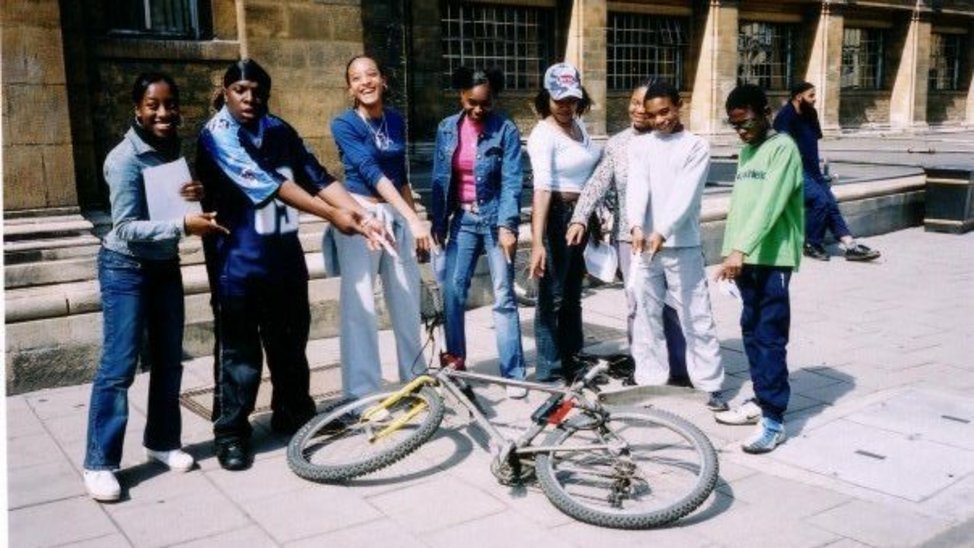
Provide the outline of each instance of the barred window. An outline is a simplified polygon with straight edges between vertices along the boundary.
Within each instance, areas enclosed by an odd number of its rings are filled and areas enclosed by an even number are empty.
[[[105,0],[104,4],[109,34],[169,38],[199,39],[203,37],[204,32],[201,26],[201,10],[208,10],[209,6],[207,0]]]
[[[535,90],[541,87],[541,80],[549,58],[550,9],[518,6],[459,3],[446,3],[442,21],[443,69],[443,86],[449,88],[452,72],[460,66],[475,68],[496,67],[504,71],[507,89],[515,90]]]
[[[787,90],[793,80],[793,61],[796,56],[795,45],[796,30],[794,25],[763,22],[752,22],[742,21],[739,26],[738,45],[739,56],[738,75],[738,84],[748,83],[755,84],[767,90]]]
[[[845,28],[843,34],[841,77],[841,89],[864,89],[875,90],[882,88],[884,45],[885,32],[880,29],[852,28]]]
[[[961,59],[964,43],[964,35],[954,34],[931,33],[931,53],[929,75],[929,89],[938,90],[961,90]]]
[[[629,91],[647,77],[655,77],[680,87],[683,79],[683,68],[688,42],[688,25],[686,19],[664,17],[642,14],[609,12],[607,31],[607,83],[610,90]]]

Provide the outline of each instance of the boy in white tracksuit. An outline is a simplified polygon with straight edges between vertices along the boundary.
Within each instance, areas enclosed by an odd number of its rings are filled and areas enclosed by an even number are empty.
[[[727,409],[720,392],[725,377],[710,303],[701,245],[699,217],[703,190],[709,170],[709,143],[700,137],[684,130],[679,117],[681,103],[678,92],[672,85],[660,82],[649,87],[644,100],[646,112],[653,127],[653,133],[633,137],[629,149],[630,176],[627,191],[627,217],[632,233],[634,257],[628,290],[632,292],[637,308],[633,326],[631,351],[636,364],[635,380],[638,384],[653,385],[666,384],[668,377],[668,358],[661,319],[662,309],[667,296],[677,311],[687,344],[687,370],[694,388],[711,394],[707,406],[715,412]]]

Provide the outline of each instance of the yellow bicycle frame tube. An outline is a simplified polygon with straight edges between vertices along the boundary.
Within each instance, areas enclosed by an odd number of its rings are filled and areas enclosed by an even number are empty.
[[[435,384],[436,380],[432,377],[427,375],[423,375],[418,377],[379,403],[365,411],[362,416],[362,420],[369,420],[400,400],[406,395],[411,393],[426,385]],[[405,424],[425,408],[426,404],[421,400],[404,415],[400,417],[378,432],[373,435],[370,441],[374,441],[390,434]]]

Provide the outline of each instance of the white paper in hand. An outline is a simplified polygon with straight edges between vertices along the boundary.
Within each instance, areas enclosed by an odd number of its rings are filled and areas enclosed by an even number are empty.
[[[144,169],[143,174],[149,219],[153,221],[167,221],[181,219],[188,214],[197,214],[203,212],[199,203],[188,201],[179,194],[183,185],[192,180],[185,158],[181,157],[176,161]]]
[[[730,280],[722,279],[717,282],[717,288],[719,293],[725,296],[730,297],[742,303],[742,297],[736,283]]]
[[[590,240],[584,249],[583,254],[587,272],[591,275],[606,283],[610,283],[615,280],[618,264],[618,260],[615,249],[607,243],[602,242],[597,245]]]

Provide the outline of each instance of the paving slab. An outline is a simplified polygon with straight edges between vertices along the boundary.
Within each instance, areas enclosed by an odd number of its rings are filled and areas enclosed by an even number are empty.
[[[389,548],[392,543],[398,548],[424,548],[430,545],[421,540],[409,530],[392,519],[384,518],[314,536],[301,539],[284,544],[289,548],[318,548],[324,546],[350,548]],[[469,542],[463,542],[462,546],[471,546]]]
[[[485,546],[535,547],[540,546],[560,546],[562,537],[539,525],[517,510],[511,510],[461,522],[451,527],[426,533],[421,538],[430,546],[436,548],[452,548],[460,546],[472,547]]]
[[[272,539],[281,544],[358,524],[380,519],[382,515],[376,507],[349,488],[323,486],[308,484],[299,490],[243,502],[241,506],[253,522],[270,535]]]
[[[837,420],[826,425],[803,432],[800,437],[776,450],[771,457],[804,469],[913,501],[919,501],[954,483],[974,470],[974,462],[971,453],[956,448],[866,426],[847,420]]]
[[[99,505],[84,497],[79,496],[11,510],[8,515],[8,539],[11,546],[22,547],[43,547],[70,544],[106,536],[117,532],[116,527]]]
[[[887,505],[854,500],[811,517],[807,521],[823,529],[867,545],[888,547],[901,546],[915,546],[943,528],[944,523],[937,519],[913,514]]]
[[[171,546],[182,548],[239,548],[243,546],[250,548],[269,548],[281,546],[275,542],[262,530],[256,526],[248,526],[212,535],[182,543],[178,543]]]
[[[369,497],[370,503],[417,535],[445,529],[457,524],[503,512],[505,507],[497,498],[471,485],[446,479],[440,476],[414,486],[408,490],[390,492]],[[430,511],[432,506],[438,508],[448,508],[449,511]]]
[[[211,491],[209,492],[180,494],[148,504],[131,504],[122,503],[112,506],[111,517],[126,537],[136,546],[154,547],[171,545],[234,530],[249,525],[249,518],[240,509],[233,505],[221,494]]]
[[[847,420],[860,424],[903,434],[912,439],[921,439],[940,443],[974,452],[974,401],[969,396],[928,390],[911,389],[848,416]]]

